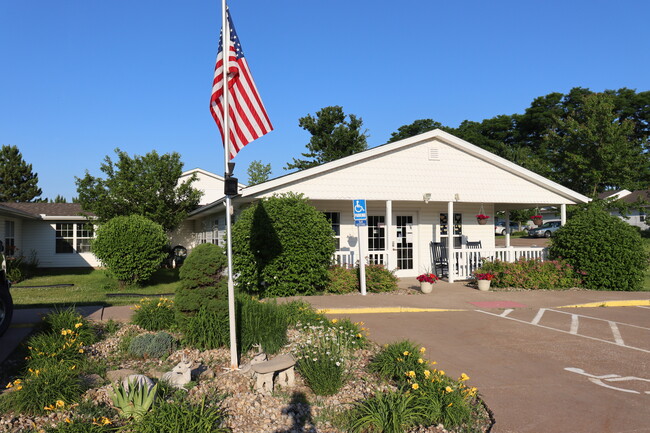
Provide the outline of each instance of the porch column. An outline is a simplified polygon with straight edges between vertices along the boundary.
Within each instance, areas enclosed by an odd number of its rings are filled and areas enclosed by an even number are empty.
[[[392,243],[393,234],[392,229],[392,200],[387,200],[385,204],[385,219],[386,223],[385,227],[386,247],[386,268],[391,269],[390,265],[394,260],[394,247]]]
[[[447,242],[448,242],[447,248],[448,262],[448,279],[449,283],[454,283],[454,274],[456,269],[455,264],[454,243],[453,230],[454,214],[454,210],[453,201],[449,201],[448,204],[447,214],[448,226],[447,232],[448,232]]]
[[[564,226],[566,223],[566,204],[561,204],[560,207],[560,212],[561,226]]]
[[[505,247],[508,248],[511,246],[510,241],[510,221],[509,210],[507,207],[505,210]]]

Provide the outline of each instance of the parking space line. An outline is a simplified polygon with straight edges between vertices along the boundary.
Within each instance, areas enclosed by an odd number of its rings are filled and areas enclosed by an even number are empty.
[[[619,330],[618,327],[615,322],[609,320],[609,324],[616,343],[620,345],[625,345],[625,344],[622,338]]]
[[[599,321],[610,322],[609,320],[585,315],[576,314],[558,310],[548,309],[548,311],[551,311],[564,314],[569,314],[577,316]],[[650,328],[645,327],[636,325],[634,325],[622,322],[613,322],[619,325],[623,325],[627,326],[646,330],[650,330]]]
[[[579,320],[577,315],[573,314],[572,315],[571,320],[571,324],[570,333],[573,334],[577,334],[579,325]]]
[[[510,317],[502,317],[501,315],[477,309],[473,311],[485,314],[500,318],[538,327],[562,333],[605,343],[615,345],[619,347],[623,347],[634,350],[640,351],[646,353],[650,353],[650,350],[635,347],[626,345],[611,341],[589,336],[578,334],[572,334],[568,331],[563,330],[543,325],[537,324],[523,320],[517,319]],[[647,329],[649,328],[637,327],[643,329]],[[633,325],[626,325],[629,326],[635,326]]]
[[[537,314],[531,323],[531,324],[536,325],[538,324],[542,317],[546,309],[542,308],[537,312]]]
[[[514,309],[507,309],[501,314],[500,315],[501,317],[505,317],[509,315],[513,310],[514,312]]]

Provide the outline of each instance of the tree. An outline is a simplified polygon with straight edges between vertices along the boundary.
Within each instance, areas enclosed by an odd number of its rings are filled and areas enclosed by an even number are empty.
[[[301,170],[312,167],[366,150],[367,146],[367,135],[365,131],[361,133],[362,119],[352,114],[348,116],[350,120],[346,120],[346,116],[341,106],[327,106],[317,112],[315,117],[310,114],[299,119],[299,126],[309,132],[312,136],[307,147],[310,152],[301,154],[307,159],[293,159],[293,163],[288,163],[285,169],[289,170],[296,169]]]
[[[618,122],[612,95],[606,94],[590,94],[583,97],[579,108],[571,112],[565,119],[556,116],[554,127],[545,138],[545,142],[552,151],[551,160],[554,168],[553,176],[557,181],[574,190],[593,197],[607,189],[638,189],[647,187],[650,177],[650,162],[641,142],[635,135],[635,127],[633,122],[628,119]]]
[[[27,202],[32,201],[41,195],[42,191],[38,186],[38,175],[32,171],[32,165],[28,164],[24,161],[21,153],[16,146],[3,145],[0,151],[0,202]]]
[[[387,143],[389,143],[397,141],[411,137],[426,132],[436,129],[447,129],[440,123],[431,119],[419,119],[408,125],[400,126],[396,132],[391,133],[391,136]]]
[[[130,157],[127,153],[116,149],[118,160],[115,164],[107,155],[100,169],[106,175],[106,179],[91,176],[87,170],[84,178],[76,178],[78,199],[85,211],[95,214],[101,223],[117,216],[138,214],[144,216],[161,225],[167,231],[173,230],[184,220],[189,212],[197,207],[202,193],[191,186],[195,176],[179,184],[183,166],[178,153],[160,155],[155,151],[139,156]]]
[[[259,184],[265,182],[269,179],[271,172],[271,164],[264,164],[259,160],[253,160],[250,164],[247,170],[248,180],[248,185],[254,185]]]
[[[149,279],[160,266],[167,254],[164,250],[168,240],[162,226],[140,215],[131,215],[129,216],[118,216],[99,226],[96,238],[92,240],[91,249],[94,254],[108,269],[110,274],[117,278],[121,286],[141,283]]]
[[[59,194],[59,195],[56,196],[54,200],[49,199],[51,203],[67,203],[67,199],[63,196]]]

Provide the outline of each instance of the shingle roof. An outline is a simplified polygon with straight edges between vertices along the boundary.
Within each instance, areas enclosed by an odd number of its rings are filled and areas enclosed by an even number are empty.
[[[43,215],[50,216],[78,216],[82,215],[82,209],[80,203],[24,203],[2,202],[0,205],[37,216]]]

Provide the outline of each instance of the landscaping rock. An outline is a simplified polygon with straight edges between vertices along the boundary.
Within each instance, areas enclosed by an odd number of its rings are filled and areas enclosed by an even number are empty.
[[[144,375],[140,374],[133,374],[126,377],[122,380],[122,385],[126,390],[132,383],[136,387],[142,387],[146,386],[149,391],[155,386],[152,380],[148,377]]]
[[[119,369],[117,370],[107,371],[106,376],[107,380],[112,383],[122,381],[125,377],[136,374],[138,373],[134,370],[130,369]]]

